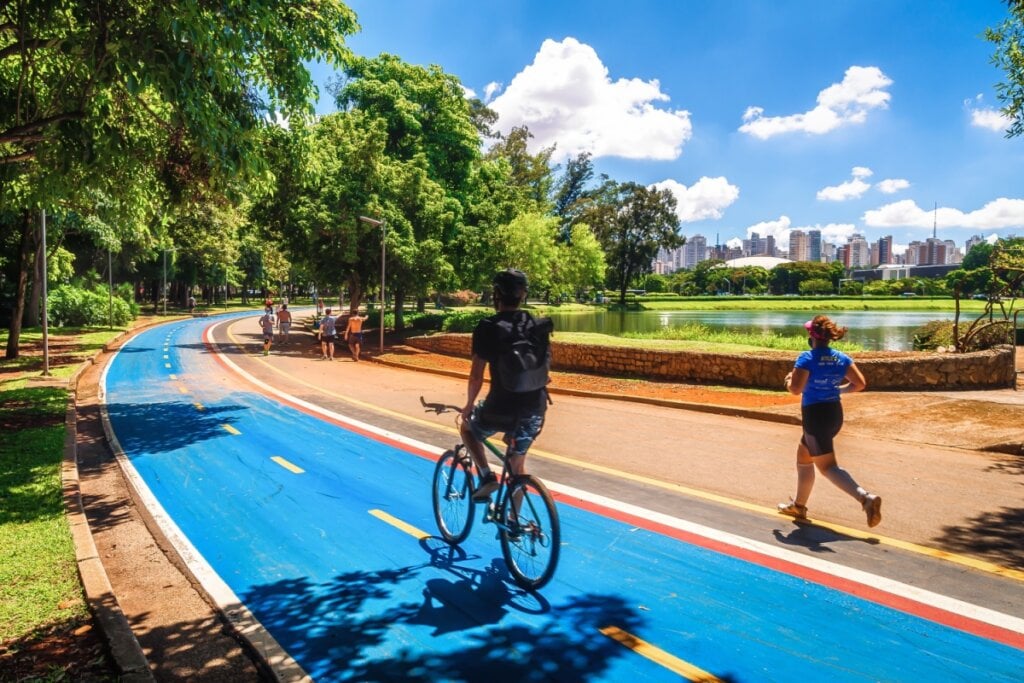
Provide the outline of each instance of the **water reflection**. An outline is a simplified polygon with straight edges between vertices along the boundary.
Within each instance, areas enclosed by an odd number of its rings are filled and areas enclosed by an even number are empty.
[[[812,315],[806,312],[766,311],[601,311],[569,313],[551,313],[556,329],[575,332],[596,332],[615,335],[636,331],[644,332],[699,322],[713,328],[752,333],[773,332],[791,335],[804,335],[803,323]],[[930,320],[953,320],[953,313],[938,311],[911,312],[873,311],[843,311],[828,314],[838,323],[849,328],[848,339],[869,350],[911,350],[914,331]]]

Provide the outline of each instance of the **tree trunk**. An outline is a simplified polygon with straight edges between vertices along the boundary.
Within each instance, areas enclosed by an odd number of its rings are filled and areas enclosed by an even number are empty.
[[[14,359],[19,357],[19,345],[25,306],[25,300],[29,270],[32,266],[32,249],[33,225],[31,212],[26,211],[23,215],[22,237],[19,252],[19,269],[15,299],[13,304],[11,320],[5,358]]]
[[[422,297],[417,297],[416,302],[416,310],[419,314],[425,312],[426,303],[427,299],[421,296]]]
[[[403,306],[404,298],[404,289],[399,288],[394,291],[394,295],[395,331],[400,332],[404,330]],[[383,317],[382,319],[382,326],[383,324]]]
[[[41,306],[44,256],[41,239],[36,239],[36,253],[35,255],[30,297],[26,303],[26,309],[25,324],[29,327],[33,327],[40,326]]]

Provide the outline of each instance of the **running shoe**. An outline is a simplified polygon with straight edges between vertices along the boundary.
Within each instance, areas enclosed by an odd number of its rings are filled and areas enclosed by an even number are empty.
[[[881,507],[882,501],[879,495],[867,494],[862,504],[862,507],[866,515],[867,523],[869,527],[875,527],[880,523],[882,518],[881,511]]]
[[[790,516],[799,519],[807,519],[807,507],[796,503],[791,499],[789,503],[779,503],[777,506],[777,511],[781,514]]]

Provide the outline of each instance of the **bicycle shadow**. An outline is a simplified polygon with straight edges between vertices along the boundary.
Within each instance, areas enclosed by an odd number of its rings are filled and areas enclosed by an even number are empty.
[[[532,614],[544,614],[550,611],[550,604],[539,593],[527,591],[515,585],[502,560],[496,558],[483,569],[470,566],[468,562],[480,560],[479,556],[470,556],[462,547],[449,545],[440,538],[430,537],[421,540],[420,545],[430,555],[429,566],[450,573],[454,579],[438,578],[426,580],[423,591],[424,601],[411,623],[434,627],[433,636],[500,623],[511,610]]]

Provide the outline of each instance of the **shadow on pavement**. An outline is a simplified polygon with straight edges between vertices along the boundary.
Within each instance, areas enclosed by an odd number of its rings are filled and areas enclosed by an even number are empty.
[[[872,538],[857,538],[838,533],[830,529],[825,528],[806,522],[794,521],[795,528],[785,534],[777,529],[772,531],[777,542],[784,545],[804,547],[814,553],[833,553],[837,552],[829,544],[840,542],[859,542],[871,545],[879,545],[878,539]]]
[[[201,411],[197,410],[194,404],[180,401],[162,403],[140,404],[112,403],[107,405],[107,410],[121,446],[126,453],[160,453],[184,448],[205,440],[223,437],[225,433],[223,426],[238,421],[232,415],[249,408],[239,405],[229,405],[208,407]]]
[[[611,624],[633,634],[641,630],[645,621],[639,611],[614,594],[579,594],[550,605],[541,595],[527,593],[509,582],[503,564],[497,560],[483,570],[462,565],[470,558],[459,548],[450,549],[439,539],[431,538],[421,542],[430,559],[427,563],[393,570],[345,572],[322,584],[304,578],[288,579],[254,587],[239,596],[277,640],[315,680],[402,681],[416,682],[485,680],[490,681],[587,681],[603,675],[616,658],[637,656],[598,630]],[[450,573],[453,578],[420,576],[430,566]]]
[[[943,534],[934,540],[944,549],[980,556],[1005,567],[1024,571],[1024,508],[1003,508],[997,512],[986,512],[973,518],[965,525],[944,527]]]

